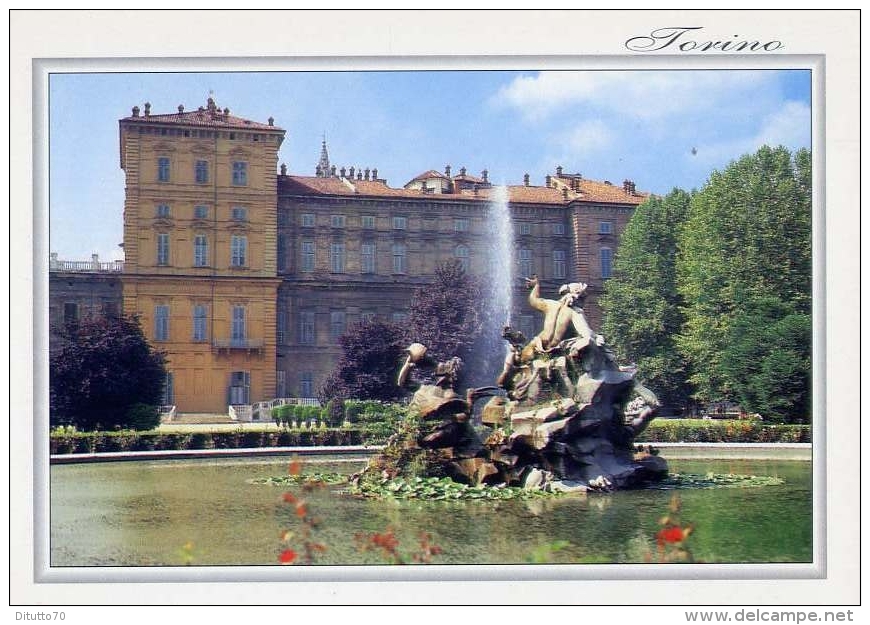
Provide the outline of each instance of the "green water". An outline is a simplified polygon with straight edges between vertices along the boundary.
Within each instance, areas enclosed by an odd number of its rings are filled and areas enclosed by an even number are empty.
[[[185,564],[189,556],[192,565],[277,565],[277,555],[287,546],[279,538],[284,529],[299,533],[300,525],[291,506],[281,500],[286,488],[246,483],[249,479],[286,474],[287,460],[226,459],[63,465],[51,466],[51,566],[160,566]],[[328,488],[305,494],[297,486],[292,492],[306,497],[311,514],[321,520],[313,536],[328,548],[315,562],[336,565],[385,563],[380,555],[360,550],[353,536],[393,528],[400,542],[400,551],[409,555],[417,551],[420,531],[427,531],[444,551],[433,562],[472,564],[520,564],[545,545],[564,540],[570,545],[549,555],[551,563],[641,562],[656,549],[654,537],[673,493],[659,490],[630,491],[584,497],[486,502],[363,501]],[[671,460],[671,471],[701,474],[708,472],[779,476],[785,483],[779,486],[680,490],[682,521],[692,523],[695,530],[688,543],[695,559],[710,563],[806,562],[812,561],[811,463],[802,461],[728,460]],[[353,471],[362,465],[350,463],[316,464],[306,461],[306,471]]]

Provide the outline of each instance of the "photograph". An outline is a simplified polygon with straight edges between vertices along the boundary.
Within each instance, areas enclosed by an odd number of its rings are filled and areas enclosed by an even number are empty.
[[[424,582],[406,598],[347,595],[344,602],[574,603],[561,591],[609,582],[625,585],[603,601],[616,604],[758,604],[757,588],[727,601],[719,584],[779,584],[770,602],[801,604],[793,583],[817,584],[822,598],[839,562],[829,519],[842,497],[828,488],[847,447],[831,448],[829,400],[839,386],[829,377],[840,260],[829,239],[858,212],[837,199],[841,137],[826,117],[840,103],[825,55],[798,48],[783,32],[691,26],[651,11],[614,35],[622,51],[600,54],[505,53],[376,55],[324,51],[308,56],[269,53],[204,56],[77,55],[34,59],[32,83],[33,209],[32,275],[33,445],[32,573],[36,587],[189,582],[191,587],[233,583],[256,589],[238,603],[282,603],[263,597],[261,583],[317,583],[311,602],[350,583]],[[548,583],[542,595],[463,598],[453,587],[471,580],[484,584]],[[389,11],[392,26],[408,18],[459,18],[460,11]],[[654,592],[667,582],[697,587],[698,599]],[[162,12],[96,12],[98,19],[161,16]],[[320,24],[332,10],[278,14]],[[552,17],[547,11],[500,11],[494,18]],[[596,21],[621,13],[591,12]]]

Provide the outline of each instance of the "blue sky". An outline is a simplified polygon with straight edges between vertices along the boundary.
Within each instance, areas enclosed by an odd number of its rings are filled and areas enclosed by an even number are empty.
[[[629,71],[525,72],[485,71],[53,74],[50,79],[50,249],[66,260],[88,259],[93,252],[106,260],[121,258],[124,177],[119,165],[118,120],[148,101],[154,113],[173,113],[181,103],[188,110],[204,104],[211,90],[219,107],[229,107],[232,114],[264,123],[270,115],[287,133],[279,157],[293,174],[313,175],[325,133],[332,162],[338,166],[375,167],[391,186],[399,187],[422,171],[451,165],[455,174],[464,165],[475,176],[486,168],[493,183],[520,184],[526,172],[537,185],[559,165],[593,179],[615,181],[631,178],[640,190],[665,193],[674,187],[701,188],[712,171],[765,144],[810,148],[810,72],[803,70]]]

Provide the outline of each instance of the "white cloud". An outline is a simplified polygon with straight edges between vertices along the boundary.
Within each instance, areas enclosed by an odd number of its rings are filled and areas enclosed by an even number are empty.
[[[563,138],[566,147],[571,153],[578,154],[586,154],[610,147],[613,141],[613,135],[611,131],[603,121],[596,119],[594,120],[584,120],[572,127]]]
[[[752,153],[765,144],[774,147],[782,145],[793,150],[798,148],[810,146],[811,132],[811,109],[805,102],[787,101],[780,108],[766,115],[754,133],[749,136],[738,137],[698,147],[699,160],[706,166],[722,166],[744,154]]]
[[[653,119],[696,112],[700,114],[712,107],[719,107],[727,103],[740,109],[749,104],[757,105],[762,84],[771,78],[769,73],[754,71],[708,71],[545,71],[533,76],[520,76],[499,90],[492,100],[493,104],[517,108],[527,119],[535,121],[546,118],[571,106],[583,105],[596,110],[618,113],[641,119]]]

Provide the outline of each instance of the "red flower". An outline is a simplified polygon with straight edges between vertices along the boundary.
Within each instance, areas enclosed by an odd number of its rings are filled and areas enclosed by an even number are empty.
[[[666,527],[658,532],[656,536],[658,544],[661,548],[665,543],[674,543],[681,542],[685,536],[683,528],[672,526],[670,527]]]
[[[307,514],[307,507],[302,503],[296,505],[296,515],[301,518],[305,517]]]
[[[291,564],[295,560],[297,556],[296,552],[291,549],[283,550],[279,555],[279,562],[282,564]]]
[[[296,498],[293,494],[288,492],[283,495],[283,500],[288,503],[294,503],[296,502]]]
[[[288,470],[289,475],[296,476],[301,473],[301,463],[298,459],[294,459],[290,464]]]

